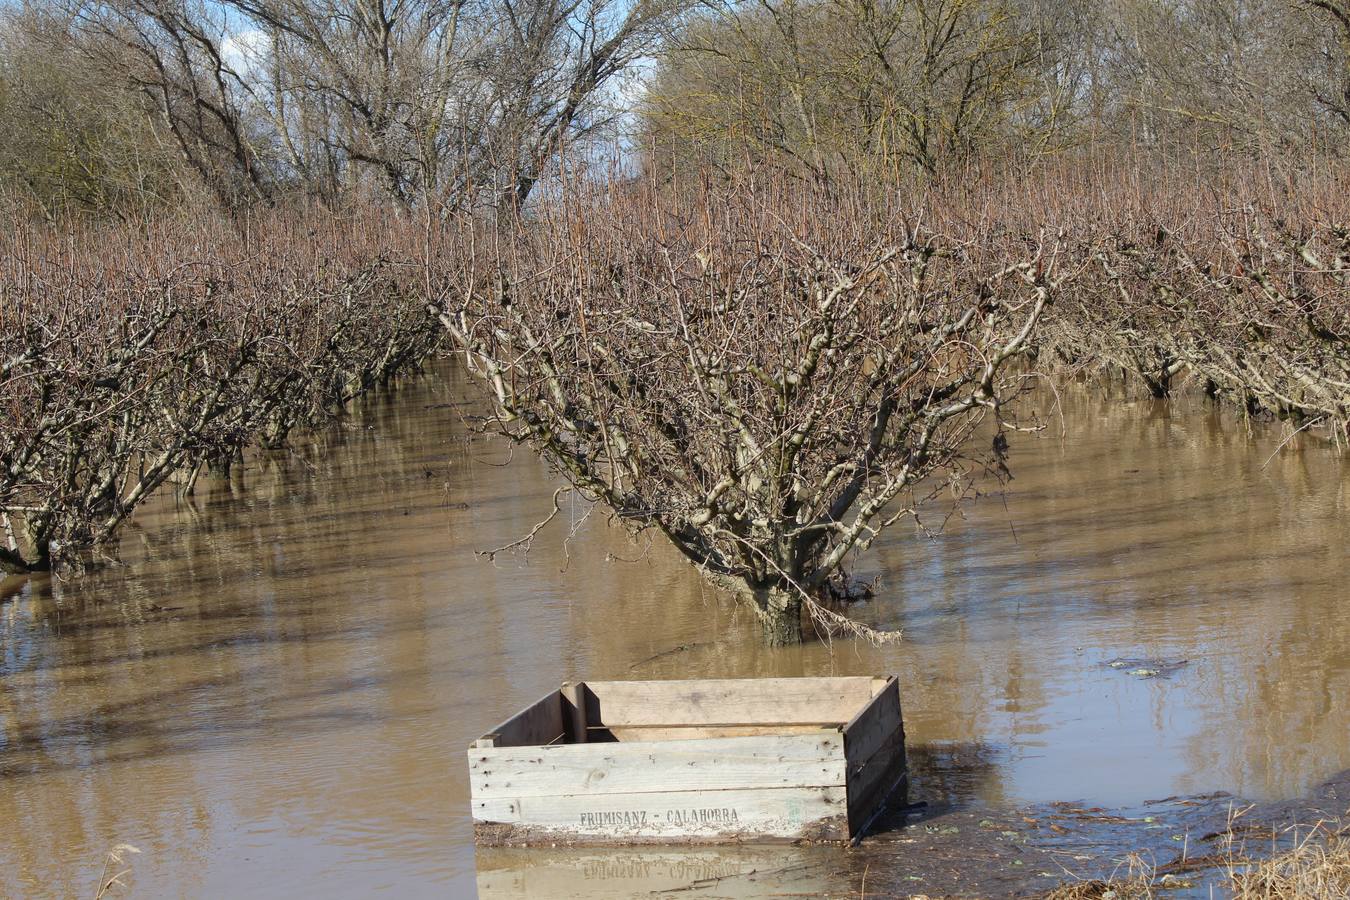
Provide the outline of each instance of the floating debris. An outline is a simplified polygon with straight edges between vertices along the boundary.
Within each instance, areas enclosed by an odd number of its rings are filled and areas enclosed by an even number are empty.
[[[1117,670],[1123,670],[1124,674],[1140,678],[1148,678],[1169,677],[1189,665],[1189,659],[1140,658],[1119,657],[1103,663],[1106,667]]]

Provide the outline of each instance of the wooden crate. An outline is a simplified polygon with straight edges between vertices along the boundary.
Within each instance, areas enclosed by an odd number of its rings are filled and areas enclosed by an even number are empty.
[[[492,845],[538,843],[675,843],[806,839],[839,841],[861,837],[886,798],[906,781],[904,734],[896,678],[814,677],[760,679],[567,683],[480,738],[468,751],[475,832],[478,841]]]

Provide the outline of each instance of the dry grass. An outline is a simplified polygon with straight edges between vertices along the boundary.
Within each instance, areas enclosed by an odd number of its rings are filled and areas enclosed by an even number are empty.
[[[1116,872],[1107,880],[1097,879],[1069,882],[1059,886],[1044,895],[1044,900],[1148,900],[1155,896],[1154,887],[1158,882],[1158,873],[1139,853],[1130,853]]]
[[[138,854],[142,851],[131,845],[123,843],[117,845],[110,849],[105,857],[98,881],[98,885],[95,895],[95,900],[102,900],[115,888],[127,889],[127,884],[121,879],[131,873],[131,867],[126,861],[126,854]]]
[[[1064,884],[1044,895],[1045,900],[1131,900],[1152,897],[1152,892],[1147,883],[1137,886],[1128,882],[1096,880],[1088,880]]]
[[[1241,856],[1231,856],[1226,866],[1235,897],[1239,900],[1275,900],[1279,898],[1318,898],[1345,900],[1350,894],[1350,827],[1329,823],[1320,823],[1310,828],[1297,827],[1289,830],[1288,835],[1294,841],[1291,848],[1259,860],[1245,859]]]
[[[1250,844],[1244,829],[1234,827],[1241,814],[1231,815],[1227,831],[1219,838],[1220,852],[1211,856],[1194,858],[1160,867],[1149,866],[1138,854],[1131,854],[1123,865],[1124,873],[1107,878],[1064,883],[1043,896],[1044,900],[1149,900],[1181,885],[1170,872],[1192,872],[1199,874],[1206,869],[1222,873],[1219,895],[1240,900],[1347,900],[1350,896],[1350,826],[1325,821],[1312,826],[1293,826],[1270,837],[1269,853]]]

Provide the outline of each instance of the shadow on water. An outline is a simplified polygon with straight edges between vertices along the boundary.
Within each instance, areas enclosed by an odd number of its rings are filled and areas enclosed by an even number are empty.
[[[331,641],[347,641],[362,632],[366,626],[355,624],[345,627],[325,627],[323,615],[313,612],[295,611],[278,615],[260,616],[246,611],[194,613],[190,615],[158,614],[152,612],[126,620],[53,624],[47,631],[72,639],[104,631],[116,631],[148,624],[178,625],[201,632],[199,639],[185,643],[148,646],[121,653],[98,656],[77,650],[64,657],[43,660],[16,654],[15,658],[28,658],[28,665],[4,665],[5,656],[0,654],[0,677],[21,672],[35,673],[50,669],[65,669],[75,666],[88,670],[124,665],[128,663],[183,657],[194,657],[204,652],[229,648],[244,648],[251,645],[316,644]],[[411,620],[401,623],[382,623],[381,630],[389,635],[402,630],[415,631],[425,627],[425,620]],[[62,675],[64,686],[81,685],[83,679],[102,678],[95,670],[83,675]],[[289,625],[293,630],[280,630]]]
[[[960,742],[918,743],[910,741],[906,749],[909,777],[908,804],[923,804],[908,814],[897,814],[879,820],[873,829],[874,833],[881,833],[910,823],[926,821],[957,809],[970,806],[974,797],[988,794],[992,785],[997,782],[999,766],[1007,763],[1008,749],[983,743]]]

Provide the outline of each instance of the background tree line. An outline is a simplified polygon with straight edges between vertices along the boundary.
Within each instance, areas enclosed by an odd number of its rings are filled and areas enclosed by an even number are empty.
[[[583,157],[593,146],[637,148],[646,165],[660,169],[771,164],[820,178],[848,171],[928,174],[975,159],[1014,158],[1028,162],[1085,147],[1340,153],[1350,133],[1350,0],[522,0],[47,0],[0,5],[0,182],[8,196],[49,217],[71,210],[121,216],[201,199],[230,212],[302,198],[331,206],[364,201],[400,208],[506,208],[528,199],[566,151]]]
[[[1350,133],[1350,6],[1342,0],[763,0],[750,3],[712,1],[667,45],[643,109],[648,147],[663,163],[724,164],[771,159],[817,176],[848,170],[931,173],[976,158],[1011,156],[1028,160],[1087,146],[1139,150],[1339,151]]]
[[[50,215],[71,208],[118,214],[201,197],[228,211],[300,197],[330,205],[358,200],[404,209],[423,203],[442,209],[523,201],[564,146],[601,131],[612,117],[604,88],[641,53],[649,52],[676,7],[667,0],[226,0],[52,0],[0,9],[0,174],[8,188]]]

